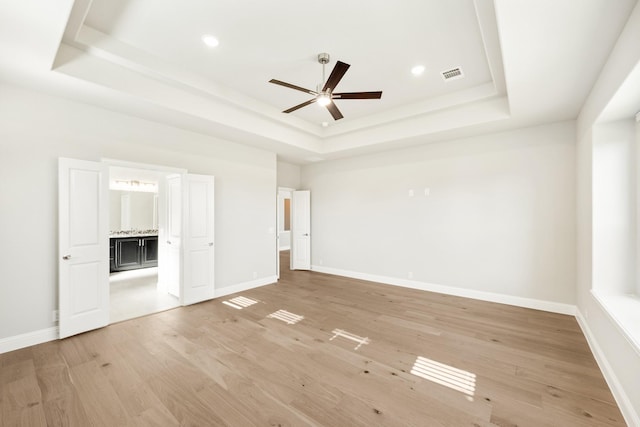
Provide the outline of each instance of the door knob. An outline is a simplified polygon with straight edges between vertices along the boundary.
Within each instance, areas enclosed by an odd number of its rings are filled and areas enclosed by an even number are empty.
[[[213,242],[209,242],[208,244],[210,247],[213,246],[214,243]]]
[[[61,258],[64,260],[69,260],[71,257],[71,255],[66,255]]]
[[[303,234],[303,236],[308,237],[309,235],[310,234],[307,233]]]
[[[170,242],[168,239],[167,244],[172,244],[171,241]]]

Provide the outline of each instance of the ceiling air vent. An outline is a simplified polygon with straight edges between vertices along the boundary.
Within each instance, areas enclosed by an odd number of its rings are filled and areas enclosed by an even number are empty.
[[[462,71],[461,67],[457,67],[449,70],[442,71],[441,74],[444,80],[447,81],[458,79],[464,77],[463,71]]]

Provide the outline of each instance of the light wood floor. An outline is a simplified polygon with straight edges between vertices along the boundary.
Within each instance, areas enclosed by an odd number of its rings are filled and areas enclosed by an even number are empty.
[[[220,425],[243,426],[536,426],[619,426],[626,425],[573,317],[411,290],[310,272],[287,272],[288,260],[284,259],[280,283],[224,298],[127,321],[81,335],[0,355],[0,425],[51,426],[209,426]]]

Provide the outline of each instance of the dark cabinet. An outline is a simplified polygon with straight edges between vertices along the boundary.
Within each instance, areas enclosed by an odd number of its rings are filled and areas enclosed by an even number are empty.
[[[111,246],[114,252],[114,259],[111,271],[122,271],[157,266],[158,254],[158,240],[157,236],[147,236],[143,237],[127,237],[111,238]]]
[[[115,260],[115,239],[111,238],[110,240],[109,251],[109,256],[110,272],[111,272],[115,271],[116,267]]]
[[[135,269],[140,268],[140,261],[141,243],[139,238],[123,238],[116,241],[116,269],[120,271],[123,270]]]
[[[157,266],[158,258],[158,240],[157,235],[153,237],[147,237],[141,238],[142,242],[141,264],[145,267]]]

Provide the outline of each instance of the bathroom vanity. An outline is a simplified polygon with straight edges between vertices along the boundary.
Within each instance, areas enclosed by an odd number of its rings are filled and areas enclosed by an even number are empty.
[[[158,238],[157,233],[122,232],[114,233],[110,236],[110,271],[112,272],[154,267],[158,266]]]

